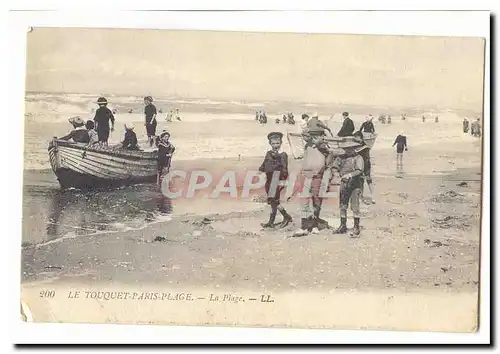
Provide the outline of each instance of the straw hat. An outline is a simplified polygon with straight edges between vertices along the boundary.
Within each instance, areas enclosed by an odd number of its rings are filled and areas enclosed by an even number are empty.
[[[131,123],[128,123],[124,124],[125,129],[128,130],[132,130],[134,129],[134,125]]]
[[[74,125],[79,126],[85,125],[85,121],[79,116],[76,116],[69,118],[69,122]]]
[[[318,118],[319,116],[318,112],[314,112],[311,116],[313,118]]]

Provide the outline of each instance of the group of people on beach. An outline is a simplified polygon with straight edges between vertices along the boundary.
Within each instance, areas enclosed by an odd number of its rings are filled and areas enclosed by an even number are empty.
[[[58,139],[63,140],[71,140],[77,143],[81,143],[85,144],[89,147],[95,148],[108,147],[108,143],[110,132],[114,131],[115,119],[113,112],[107,106],[108,102],[105,97],[99,97],[96,102],[98,106],[93,120],[84,121],[81,117],[77,116],[69,118],[69,122],[72,124],[74,129],[67,135]],[[144,124],[150,148],[154,145],[158,148],[158,179],[159,183],[168,172],[172,156],[175,151],[175,147],[169,142],[170,134],[167,130],[163,130],[159,136],[156,135],[157,123],[157,111],[151,96],[146,96],[144,99],[144,112],[145,120]],[[135,127],[130,123],[124,123],[125,132],[123,141],[117,145],[109,148],[136,151],[140,149],[135,131]],[[177,108],[176,113],[177,120],[180,120]]]
[[[363,194],[364,182],[366,181],[372,193],[372,199],[371,203],[375,203],[373,196],[373,186],[371,176],[371,170],[370,149],[364,140],[364,133],[374,133],[374,125],[369,118],[355,133],[355,126],[347,111],[342,113],[343,123],[341,128],[336,135],[342,138],[338,146],[342,150],[340,154],[337,148],[332,148],[325,139],[327,130],[333,137],[331,129],[319,119],[319,115],[315,113],[310,116],[306,114],[302,115],[303,126],[302,135],[305,146],[301,173],[306,177],[303,191],[307,197],[301,199],[301,220],[300,229],[295,232],[293,236],[303,236],[310,233],[317,234],[326,222],[320,218],[323,198],[321,191],[323,177],[327,173],[331,180],[336,177],[340,178],[340,225],[334,232],[340,234],[347,234],[347,210],[350,204],[354,219],[354,227],[350,237],[360,237],[360,213],[359,206]],[[268,197],[267,202],[271,209],[270,217],[267,223],[262,224],[263,228],[285,227],[293,220],[280,202],[280,195],[284,187],[285,182],[288,177],[288,155],[281,149],[284,135],[280,132],[270,132],[267,137],[271,148],[266,154],[259,170],[265,173],[266,177],[265,189]],[[271,192],[272,180],[276,173],[280,182],[275,190]],[[284,219],[276,225],[275,221],[278,210]]]
[[[468,119],[469,118],[465,117],[463,123],[463,131],[464,133],[468,133],[470,127],[470,134],[475,137],[480,137],[481,133],[480,118],[476,118],[476,121],[475,121],[470,124]]]

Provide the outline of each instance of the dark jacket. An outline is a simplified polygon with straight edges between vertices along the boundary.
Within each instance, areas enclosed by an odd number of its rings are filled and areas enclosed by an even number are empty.
[[[398,135],[395,140],[392,146],[397,145],[397,153],[403,153],[403,152],[407,147],[407,140],[406,136]]]
[[[174,145],[169,142],[167,143],[162,142],[160,138],[158,136],[156,140],[156,145],[158,148],[158,164],[157,162],[158,170],[160,171],[165,167],[169,166],[171,162],[171,158],[174,152],[175,152],[175,148]]]
[[[153,123],[153,119],[157,113],[156,107],[152,104],[147,104],[144,109],[145,119],[146,124],[151,124]]]
[[[375,132],[375,130],[373,122],[369,121],[364,121],[366,122],[363,122],[359,130],[360,131],[362,132],[373,133]]]
[[[72,131],[67,135],[63,137],[59,138],[62,140],[68,140],[73,139],[74,142],[79,143],[84,143],[88,144],[90,141],[90,137],[88,131],[84,128],[86,127],[82,127],[76,129]]]
[[[345,119],[341,128],[337,134],[337,136],[342,137],[348,136],[352,135],[355,129],[353,121],[349,117],[345,118]]]
[[[137,150],[139,149],[137,137],[135,132],[131,130],[127,130],[125,133],[125,137],[123,142],[122,143],[123,148],[131,150]]]
[[[115,120],[113,113],[106,107],[99,107],[96,111],[94,119],[94,121],[96,124],[96,131],[108,131],[110,130],[110,126],[109,122],[111,121],[112,124],[114,124]]]
[[[259,169],[260,171],[265,173],[268,181],[270,181],[274,172],[279,171],[280,173],[279,180],[286,180],[288,176],[288,157],[286,153],[282,152],[276,153],[272,151],[268,151],[265,156],[264,160]]]

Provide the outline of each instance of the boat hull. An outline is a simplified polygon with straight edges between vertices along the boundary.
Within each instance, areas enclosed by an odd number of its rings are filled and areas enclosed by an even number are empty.
[[[157,177],[157,152],[151,152],[115,150],[107,148],[90,148],[85,145],[58,140],[53,140],[49,146],[49,158],[51,166],[62,188],[68,188],[72,187],[82,189],[106,188],[141,183],[155,182]]]

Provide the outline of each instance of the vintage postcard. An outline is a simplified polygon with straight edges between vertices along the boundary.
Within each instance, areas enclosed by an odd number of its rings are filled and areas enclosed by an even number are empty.
[[[21,285],[21,316],[25,321],[40,322],[187,325],[472,332],[478,329],[480,254],[481,231],[482,152],[484,91],[485,39],[477,37],[446,37],[92,28],[33,28],[27,33]]]

